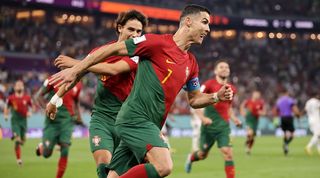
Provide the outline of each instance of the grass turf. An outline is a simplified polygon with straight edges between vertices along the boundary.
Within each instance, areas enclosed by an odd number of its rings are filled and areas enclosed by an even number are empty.
[[[238,137],[233,138],[234,146],[234,157],[236,168],[236,178],[311,178],[320,177],[320,170],[319,166],[320,160],[320,156],[315,152],[313,156],[307,156],[304,152],[303,148],[307,143],[310,137],[295,138],[290,146],[290,151],[289,156],[285,157],[281,151],[282,139],[274,137],[261,137],[257,138],[253,151],[251,156],[247,156],[244,152],[244,138]],[[59,152],[55,151],[52,157],[48,159],[35,156],[35,148],[40,139],[28,139],[26,143],[22,148],[23,167],[17,167],[13,149],[14,143],[6,138],[0,141],[0,178],[51,178],[55,177],[57,163],[59,156]],[[170,139],[172,147],[177,151],[172,155],[174,163],[174,170],[169,178],[224,178],[224,162],[220,153],[216,147],[212,148],[208,158],[206,160],[194,163],[191,174],[184,173],[184,165],[186,157],[190,149],[191,143],[191,139],[188,138]],[[73,143],[70,152],[68,167],[64,177],[67,178],[96,178],[96,170],[94,161],[89,150],[88,139],[73,139]]]

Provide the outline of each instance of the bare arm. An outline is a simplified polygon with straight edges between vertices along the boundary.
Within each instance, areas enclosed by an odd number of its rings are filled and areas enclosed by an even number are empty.
[[[125,43],[124,41],[104,46],[102,47],[90,54],[84,59],[80,62],[71,68],[66,69],[59,72],[52,76],[50,80],[50,84],[54,84],[54,87],[58,87],[65,83],[67,83],[67,88],[70,88],[72,84],[73,85],[75,84],[76,80],[79,80],[81,73],[85,72],[89,67],[100,62],[104,59],[114,55],[122,56],[127,55],[128,55],[128,51],[126,47]]]
[[[237,118],[232,107],[230,107],[228,113],[229,111],[229,115],[233,122],[234,122],[236,126],[240,127],[242,123],[241,122],[238,118],[238,116]]]
[[[292,110],[294,114],[296,117],[300,117],[301,115],[301,113],[297,105],[293,105]]]
[[[202,93],[198,90],[188,92],[188,97],[190,106],[193,108],[202,108],[209,105],[213,104],[216,102],[220,101],[231,100],[233,96],[233,91],[232,91],[230,86],[226,85],[224,85],[215,93],[208,94],[206,93]]]
[[[204,109],[195,109],[194,112],[195,110],[194,114],[198,116],[200,119],[202,124],[204,125],[208,125],[212,124],[212,120],[204,115]]]
[[[97,74],[106,75],[116,75],[120,73],[128,72],[131,70],[129,64],[126,62],[122,60],[119,61],[115,63],[110,63],[102,62],[94,65],[88,68],[87,71],[92,72]],[[72,67],[77,64],[81,61],[67,56],[61,55],[55,59],[55,66],[56,66],[61,69],[65,68],[69,68]]]

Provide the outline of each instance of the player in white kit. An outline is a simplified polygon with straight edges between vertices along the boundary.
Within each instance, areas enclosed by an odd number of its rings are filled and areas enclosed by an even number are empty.
[[[320,154],[320,94],[317,94],[306,102],[305,108],[307,115],[310,129],[313,134],[313,135],[307,146],[305,148],[306,153],[310,155],[312,155],[312,147],[316,145],[317,145],[317,149],[319,154]]]
[[[192,135],[192,150],[193,152],[199,150],[200,131],[201,124],[201,120],[197,114],[195,113],[195,109],[191,108],[190,110],[191,116]]]

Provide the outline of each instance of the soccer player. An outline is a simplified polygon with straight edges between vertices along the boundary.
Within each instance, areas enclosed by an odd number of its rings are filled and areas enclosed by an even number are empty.
[[[115,149],[118,145],[120,140],[116,135],[114,127],[116,117],[124,101],[130,93],[133,83],[137,67],[137,63],[139,59],[137,55],[131,58],[127,56],[115,56],[105,59],[105,63],[100,63],[88,69],[89,71],[97,74],[101,74],[99,78],[89,129],[90,137],[90,147],[97,166],[97,174],[99,178],[106,178],[108,170],[105,169],[110,163],[113,154]],[[116,31],[118,35],[118,42],[132,38],[140,36],[147,25],[148,21],[144,15],[138,11],[134,10],[130,10],[125,12],[120,13],[116,21]],[[69,68],[81,61],[64,56],[59,56],[55,61],[55,65],[60,68]],[[49,104],[47,109],[50,115],[53,105]],[[59,96],[59,97],[63,96],[63,90]],[[114,41],[108,44],[115,43]]]
[[[245,117],[247,128],[247,139],[245,144],[246,146],[246,153],[250,156],[251,152],[254,142],[254,138],[256,135],[256,133],[258,125],[258,120],[261,115],[265,115],[266,111],[264,106],[264,102],[261,98],[261,94],[260,91],[255,90],[252,94],[251,98],[246,100],[241,103],[240,110],[241,114]]]
[[[42,142],[37,145],[36,152],[37,156],[42,156],[45,158],[51,157],[53,151],[55,146],[58,145],[60,146],[60,156],[57,169],[56,178],[62,178],[64,174],[67,167],[69,148],[71,144],[71,138],[74,127],[75,122],[82,123],[81,116],[79,110],[79,96],[82,88],[82,84],[80,82],[72,88],[72,90],[68,91],[64,97],[56,104],[60,106],[55,116],[45,117],[45,126],[43,130]],[[48,84],[48,79],[46,79],[43,85],[34,97],[36,102],[45,98],[50,98],[55,95],[58,89]],[[54,121],[51,119],[55,117]]]
[[[200,93],[199,89],[198,74],[198,66],[195,57],[188,51],[192,44],[201,44],[205,36],[209,33],[210,13],[206,8],[196,5],[188,5],[183,9],[180,19],[180,25],[178,31],[173,35],[166,34],[162,35],[150,34],[102,47],[91,54],[74,67],[63,70],[53,76],[49,83],[54,83],[57,88],[67,82],[67,89],[76,82],[81,73],[91,66],[110,56],[119,55],[140,56],[140,60],[132,91],[122,106],[118,114],[115,125],[116,132],[120,137],[121,141],[115,152],[110,165],[111,170],[108,175],[109,178],[119,177],[122,178],[151,178],[166,177],[171,173],[173,165],[170,153],[161,135],[160,131],[167,116],[169,110],[178,92],[186,85],[190,105],[195,108],[199,108],[224,100],[230,100],[232,96],[232,90],[225,84],[219,91],[210,94]]]
[[[284,89],[281,95],[278,99],[276,103],[276,111],[277,115],[279,115],[281,119],[281,128],[284,132],[283,149],[284,154],[287,156],[289,152],[289,143],[293,140],[294,134],[294,115],[298,117],[300,116],[300,111],[298,107],[297,106],[296,102],[293,98],[289,96],[289,92],[285,89]]]
[[[24,84],[22,80],[19,80],[15,82],[14,89],[14,93],[7,98],[6,104],[4,108],[4,118],[7,122],[9,113],[9,109],[11,109],[11,127],[13,134],[13,138],[15,142],[15,147],[14,147],[17,163],[17,164],[21,166],[22,165],[21,152],[21,145],[23,145],[26,140],[27,122],[27,117],[31,114],[29,110],[32,106],[31,97],[24,92]]]
[[[230,132],[229,119],[230,117],[237,126],[241,125],[241,121],[235,116],[232,107],[232,100],[228,101],[224,101],[205,107],[204,111],[200,109],[195,111],[198,116],[202,122],[200,137],[200,149],[188,155],[185,167],[185,171],[190,174],[191,170],[192,162],[202,160],[206,158],[212,146],[217,142],[218,147],[223,155],[225,162],[225,172],[227,178],[235,178],[235,171],[233,159],[232,149],[230,139]],[[234,93],[236,92],[236,88],[232,85],[228,83],[228,78],[230,75],[230,71],[229,64],[224,60],[218,60],[215,65],[214,69],[215,77],[214,79],[207,80],[201,87],[201,91],[204,93],[212,93],[216,92],[225,85],[229,85]]]
[[[317,150],[320,155],[320,94],[314,94],[314,96],[307,101],[305,107],[309,123],[309,125],[310,129],[313,134],[313,135],[308,144],[305,148],[306,153],[310,155],[312,155],[312,147],[316,145],[317,145]]]
[[[200,132],[201,124],[201,120],[197,114],[196,115],[196,110],[191,108],[190,110],[191,114],[191,124],[190,122],[192,129],[192,152],[198,151],[199,149]]]

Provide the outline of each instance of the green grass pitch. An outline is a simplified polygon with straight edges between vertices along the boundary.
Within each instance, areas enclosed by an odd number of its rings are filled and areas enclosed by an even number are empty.
[[[252,155],[247,157],[244,152],[244,138],[238,137],[233,138],[234,146],[234,153],[236,168],[236,178],[315,178],[320,177],[320,157],[315,151],[313,156],[307,156],[304,152],[303,148],[307,144],[309,137],[296,138],[290,146],[290,152],[288,157],[284,156],[281,149],[282,139],[274,137],[261,137],[257,138]],[[0,140],[0,178],[55,178],[56,168],[59,154],[56,150],[51,158],[46,159],[35,156],[35,147],[41,139],[28,139],[26,143],[22,148],[23,167],[18,167],[16,163],[13,148],[13,142],[7,139]],[[224,178],[224,163],[221,155],[218,149],[214,147],[206,160],[194,163],[192,171],[189,175],[184,172],[184,164],[186,156],[190,149],[191,139],[188,138],[170,139],[172,147],[177,151],[172,155],[174,163],[174,170],[169,178]],[[70,151],[69,164],[64,178],[96,178],[96,171],[94,162],[89,149],[88,139],[73,139],[73,143]]]

